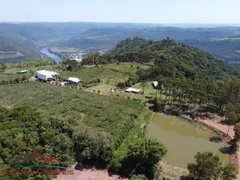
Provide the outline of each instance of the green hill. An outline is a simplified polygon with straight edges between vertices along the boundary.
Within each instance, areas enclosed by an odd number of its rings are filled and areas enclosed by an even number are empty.
[[[192,47],[182,43],[179,43],[174,40],[169,39],[160,41],[151,41],[138,38],[132,39],[127,39],[121,42],[113,49],[106,53],[106,59],[114,59],[123,62],[128,62],[132,61],[144,63],[149,62],[154,62],[154,66],[145,72],[146,78],[155,78],[161,76],[172,78],[189,79],[196,81],[207,81],[219,79],[225,76],[230,75],[239,76],[239,70],[236,68],[217,58],[212,55],[197,48]]]

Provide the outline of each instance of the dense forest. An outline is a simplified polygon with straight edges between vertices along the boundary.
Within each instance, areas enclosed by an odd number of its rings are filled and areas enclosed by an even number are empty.
[[[236,37],[232,38],[228,38],[204,39],[194,39],[184,40],[183,42],[189,45],[197,47],[211,53],[217,57],[222,59],[228,62],[233,65],[240,66],[240,39],[239,37]]]

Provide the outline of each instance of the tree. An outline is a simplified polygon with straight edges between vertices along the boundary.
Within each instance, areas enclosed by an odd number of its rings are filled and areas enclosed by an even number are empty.
[[[231,142],[231,153],[235,153],[237,151],[238,147],[238,142],[240,138],[240,123],[237,123],[234,127],[235,134],[234,138]]]
[[[217,179],[219,176],[221,164],[218,156],[214,156],[212,152],[206,152],[200,153],[198,152],[196,156],[195,154],[195,163],[189,163],[188,165],[188,169],[191,177],[192,177],[197,180],[206,180]]]
[[[160,143],[156,140],[151,138],[144,138],[137,141],[132,145],[128,149],[126,157],[123,163],[123,168],[128,171],[127,175],[141,174],[145,175],[148,179],[153,179],[155,173],[156,165],[162,158],[167,152],[167,150],[164,146],[164,145]]]
[[[232,180],[236,177],[236,168],[234,165],[230,164],[223,166],[222,165],[220,161],[218,156],[212,154],[214,153],[210,152],[204,152],[202,153],[198,152],[196,156],[195,154],[195,163],[189,163],[188,166],[189,173],[189,177],[195,180],[216,180],[220,179],[225,180],[225,179]]]
[[[142,96],[142,101],[144,97],[144,92],[145,94],[144,90],[145,92],[145,88],[147,84],[147,82],[146,81],[142,81],[141,84],[141,85],[143,89]]]
[[[226,165],[225,167],[223,167],[222,171],[223,171],[222,175],[222,179],[225,180],[232,180],[236,179],[237,170],[236,166],[232,164],[230,164]]]

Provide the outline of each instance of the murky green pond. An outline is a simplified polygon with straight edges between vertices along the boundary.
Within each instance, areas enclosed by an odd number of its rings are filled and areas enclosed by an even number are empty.
[[[186,168],[189,162],[194,162],[194,155],[198,152],[210,151],[219,156],[223,163],[229,163],[229,156],[226,154],[222,154],[219,150],[219,148],[224,147],[226,144],[222,142],[218,143],[210,142],[209,139],[210,137],[217,136],[216,133],[206,130],[200,128],[186,121],[176,117],[164,115],[163,114],[155,113],[151,122],[149,125],[147,133],[150,136],[157,139],[162,143],[163,143],[168,150],[167,156],[163,160],[163,161],[175,166]]]

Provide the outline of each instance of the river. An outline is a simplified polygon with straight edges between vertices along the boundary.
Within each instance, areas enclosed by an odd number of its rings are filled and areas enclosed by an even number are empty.
[[[63,60],[63,59],[56,55],[52,53],[48,50],[49,48],[50,47],[45,47],[41,49],[40,52],[44,54],[48,57],[52,59],[57,63],[58,63]]]
[[[186,168],[189,162],[194,162],[194,156],[199,152],[210,151],[219,156],[221,162],[225,163],[229,163],[229,155],[221,153],[219,149],[226,146],[225,142],[216,143],[209,141],[209,137],[210,138],[217,135],[216,133],[200,128],[191,123],[176,117],[172,116],[168,116],[163,114],[155,113],[147,131],[148,135],[159,140],[159,142],[163,143],[168,150],[167,156],[163,158],[163,162],[179,167]]]

